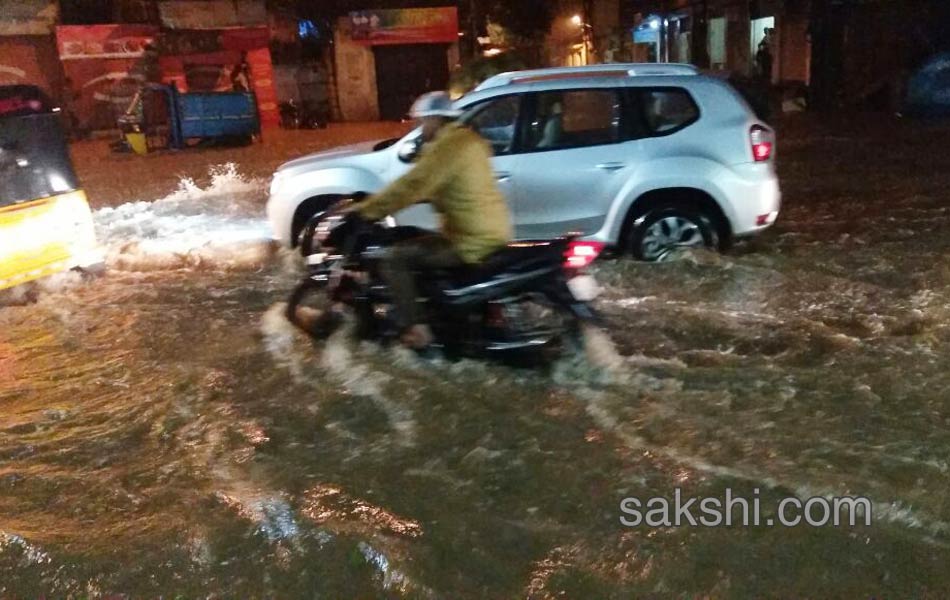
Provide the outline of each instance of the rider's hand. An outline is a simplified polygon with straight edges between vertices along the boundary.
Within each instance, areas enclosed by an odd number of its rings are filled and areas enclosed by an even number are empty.
[[[351,200],[342,202],[332,209],[332,214],[338,216],[342,217],[356,213],[357,213],[358,202]]]

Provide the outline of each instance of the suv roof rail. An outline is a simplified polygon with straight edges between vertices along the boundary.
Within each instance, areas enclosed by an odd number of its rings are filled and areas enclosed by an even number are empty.
[[[679,63],[620,63],[616,64],[603,64],[574,67],[561,67],[508,72],[496,75],[488,79],[475,88],[477,91],[511,84],[564,79],[608,77],[617,77],[695,75],[699,73],[698,69],[692,65]]]

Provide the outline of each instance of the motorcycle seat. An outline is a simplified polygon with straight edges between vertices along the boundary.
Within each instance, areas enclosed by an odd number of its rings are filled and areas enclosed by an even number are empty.
[[[493,253],[480,263],[472,265],[466,265],[452,269],[442,273],[440,278],[446,281],[450,288],[460,289],[488,280],[501,273],[514,273],[531,271],[543,267],[560,266],[561,253],[555,245],[549,242],[525,242],[512,244]]]

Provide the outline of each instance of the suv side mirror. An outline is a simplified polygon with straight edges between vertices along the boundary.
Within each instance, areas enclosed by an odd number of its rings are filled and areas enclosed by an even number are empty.
[[[422,146],[422,135],[402,141],[397,151],[397,155],[402,162],[411,163],[417,158]]]

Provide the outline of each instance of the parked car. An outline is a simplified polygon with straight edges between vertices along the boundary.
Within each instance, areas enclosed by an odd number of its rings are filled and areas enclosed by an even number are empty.
[[[464,112],[462,120],[492,143],[497,181],[509,200],[519,239],[552,238],[571,231],[648,261],[662,260],[680,246],[722,247],[739,237],[757,234],[776,222],[781,196],[774,166],[775,135],[728,83],[700,74],[692,65],[616,64],[513,72],[493,77],[456,102]],[[372,194],[407,171],[420,146],[418,129],[400,139],[359,145],[307,156],[282,165],[273,177],[267,211],[277,237],[292,247],[308,218],[342,196]],[[427,205],[416,205],[392,216],[398,224],[435,227],[435,216]]]

